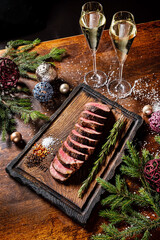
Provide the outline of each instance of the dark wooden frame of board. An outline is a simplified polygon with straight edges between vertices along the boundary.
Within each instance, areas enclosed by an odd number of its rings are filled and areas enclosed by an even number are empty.
[[[45,123],[34,137],[28,143],[24,149],[12,162],[7,165],[6,170],[9,174],[19,182],[27,186],[33,190],[39,195],[40,195],[50,202],[55,205],[77,222],[82,225],[85,225],[94,207],[99,200],[101,195],[104,191],[100,185],[96,184],[96,186],[92,191],[90,199],[86,201],[85,206],[81,209],[79,208],[73,203],[48,187],[42,183],[38,181],[33,181],[32,176],[25,176],[22,170],[15,166],[24,158],[25,154],[41,136],[42,136],[46,129],[48,129],[53,122],[61,113],[69,103],[73,100],[75,95],[82,90],[95,97],[99,98],[103,102],[110,105],[114,108],[118,108],[120,111],[134,120],[134,122],[128,131],[124,138],[124,141],[119,152],[117,149],[111,158],[115,158],[115,162],[114,167],[111,168],[107,175],[104,176],[105,180],[111,179],[114,175],[116,167],[122,162],[121,157],[126,147],[126,142],[127,140],[131,141],[134,137],[138,129],[143,123],[143,119],[138,115],[134,113],[127,110],[115,102],[112,101],[83,83],[73,89],[69,96],[63,103],[60,107],[51,117],[49,122]]]

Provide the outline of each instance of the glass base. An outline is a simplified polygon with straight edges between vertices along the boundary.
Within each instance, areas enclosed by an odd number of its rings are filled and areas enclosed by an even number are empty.
[[[120,81],[122,82],[120,84],[118,79],[115,80],[111,81],[110,81],[107,86],[108,90],[108,93],[113,97],[121,99],[119,98],[125,98],[131,94],[132,90],[130,83],[124,80]]]
[[[105,85],[106,84],[108,79],[107,80],[107,76],[104,72],[97,70],[97,72],[95,73],[92,71],[88,72],[84,77],[84,82],[90,86],[95,88],[99,88]]]

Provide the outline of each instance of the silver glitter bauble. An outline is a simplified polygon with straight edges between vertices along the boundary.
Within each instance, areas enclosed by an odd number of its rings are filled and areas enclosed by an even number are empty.
[[[41,64],[37,67],[36,72],[37,77],[40,81],[45,82],[50,82],[54,80],[57,76],[57,72],[56,71],[52,65],[52,64],[44,62],[44,63]]]
[[[70,88],[68,84],[66,83],[62,83],[60,86],[59,91],[63,94],[67,94],[70,90]]]

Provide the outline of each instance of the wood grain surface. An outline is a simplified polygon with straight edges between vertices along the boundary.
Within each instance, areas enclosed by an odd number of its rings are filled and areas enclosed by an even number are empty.
[[[91,235],[101,232],[100,224],[106,220],[98,216],[98,212],[101,208],[100,202],[95,208],[86,227],[84,229],[55,207],[29,189],[13,180],[5,171],[7,164],[21,152],[22,148],[13,144],[9,140],[2,143],[0,139],[0,207],[0,239],[9,240],[9,239],[18,240],[22,239],[27,240],[31,239],[36,240],[65,240],[90,239]],[[128,110],[133,112],[142,116],[142,107],[147,104],[154,104],[160,101],[160,36],[160,21],[156,21],[137,25],[138,32],[130,51],[124,67],[124,76],[134,87],[132,95],[125,99],[118,100],[118,103]],[[72,88],[82,82],[84,74],[92,69],[92,61],[91,54],[83,35],[79,35],[68,38],[60,39],[41,43],[36,49],[40,54],[48,53],[52,47],[59,47],[66,48],[68,55],[62,62],[56,63],[58,71],[58,77],[62,78],[70,84]],[[109,37],[107,29],[103,34],[97,54],[97,68],[106,72],[109,79],[114,79],[118,74],[118,62]],[[155,133],[151,131],[147,123],[144,123],[136,136],[136,142],[139,149],[145,147],[153,153],[159,153],[159,146],[154,140]],[[25,125],[21,120],[17,118],[17,130],[21,132],[25,142],[30,141],[42,124],[42,122],[32,123]],[[56,94],[53,105],[49,106],[43,106],[33,99],[33,104],[35,109],[45,112],[50,116],[61,104],[66,97]],[[36,82],[24,79],[20,79],[32,90]],[[114,100],[107,94],[107,88],[102,88],[97,90],[112,100]],[[152,239],[157,240],[160,233],[159,229],[152,233]],[[130,182],[130,186],[134,185],[134,182]],[[152,213],[148,209],[148,214]]]

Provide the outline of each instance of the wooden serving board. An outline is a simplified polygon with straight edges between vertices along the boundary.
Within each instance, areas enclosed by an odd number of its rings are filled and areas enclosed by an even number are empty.
[[[85,224],[90,215],[93,208],[97,202],[98,202],[103,191],[101,187],[94,180],[85,194],[82,199],[78,197],[78,191],[84,179],[86,179],[90,169],[94,160],[94,156],[88,161],[84,163],[80,170],[79,170],[65,182],[61,183],[53,179],[50,173],[49,168],[50,164],[63,142],[71,131],[79,117],[79,116],[87,102],[98,101],[108,104],[111,109],[111,113],[106,126],[106,137],[116,120],[120,118],[123,114],[126,123],[121,136],[117,142],[115,148],[111,150],[109,155],[106,158],[105,164],[102,167],[97,175],[102,177],[108,181],[114,175],[115,169],[121,162],[121,157],[125,148],[126,140],[132,140],[137,130],[142,125],[142,119],[140,116],[128,111],[116,103],[108,99],[85,84],[81,84],[74,89],[70,95],[57,111],[52,115],[49,122],[45,124],[29,143],[28,143],[23,151],[8,165],[6,169],[9,174],[17,180],[33,189],[38,194],[42,196],[58,207],[72,218],[81,224]],[[35,146],[42,143],[43,139],[50,136],[54,138],[54,143],[48,154],[41,163],[41,165],[30,167],[26,164],[28,155],[32,153]]]

